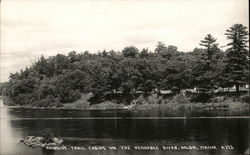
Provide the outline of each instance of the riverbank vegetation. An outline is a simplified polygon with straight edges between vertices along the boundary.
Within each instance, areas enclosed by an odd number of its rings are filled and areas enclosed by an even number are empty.
[[[87,109],[91,107],[101,108],[106,106],[116,108],[127,108],[149,106],[175,106],[170,104],[188,105],[198,103],[204,104],[211,103],[216,104],[215,100],[217,96],[215,92],[222,89],[235,86],[236,95],[229,97],[222,95],[224,99],[222,103],[227,105],[226,99],[230,99],[237,98],[237,102],[242,103],[240,90],[241,86],[248,84],[249,78],[249,61],[247,44],[248,40],[248,36],[247,27],[240,24],[235,24],[226,31],[225,36],[230,41],[225,51],[222,50],[214,37],[210,34],[206,35],[199,45],[203,48],[196,48],[192,51],[188,52],[179,51],[177,47],[173,45],[166,45],[162,42],[158,42],[154,51],[151,51],[146,48],[140,50],[134,46],[125,47],[122,51],[108,51],[104,50],[96,53],[91,53],[88,51],[77,53],[74,50],[67,55],[59,54],[46,58],[42,55],[38,61],[16,73],[10,74],[8,82],[4,84],[3,92],[4,100],[4,104],[37,107],[57,107]],[[170,90],[169,94],[162,95],[163,90]],[[191,91],[191,95],[187,94]],[[224,106],[219,104],[218,106]]]
[[[210,98],[210,100],[206,102],[193,102],[191,97],[186,97],[181,94],[166,98],[160,97],[155,94],[145,97],[141,96],[133,100],[130,105],[127,105],[122,103],[118,103],[115,100],[111,101],[106,101],[99,103],[95,104],[91,104],[88,100],[90,94],[84,95],[76,101],[72,103],[65,103],[60,105],[60,107],[54,105],[53,107],[51,104],[44,105],[40,107],[31,105],[17,106],[10,106],[13,108],[17,108],[40,109],[64,109],[87,110],[99,110],[116,109],[137,110],[146,109],[144,110],[150,109],[169,110],[173,110],[190,111],[197,110],[201,111],[206,110],[221,110],[240,111],[244,110],[249,109],[249,98],[248,94],[236,97],[228,96],[219,96]]]

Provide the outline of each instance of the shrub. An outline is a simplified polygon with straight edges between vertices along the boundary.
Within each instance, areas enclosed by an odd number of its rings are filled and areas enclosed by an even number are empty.
[[[93,98],[93,93],[90,93],[86,94],[82,94],[80,99],[76,100],[75,102],[71,103],[64,104],[64,107],[69,108],[75,108],[79,109],[78,108],[82,109],[86,109],[90,107],[90,103],[89,100],[92,96]]]
[[[158,95],[156,94],[151,94],[153,95],[147,97],[149,98],[147,99],[149,104],[160,104],[162,101],[162,97],[158,97]]]
[[[145,103],[145,99],[142,95],[132,101],[132,104],[144,104]]]
[[[240,96],[240,100],[243,102],[249,103],[250,101],[250,96],[247,94],[243,94],[245,95]]]
[[[43,141],[44,143],[48,143],[53,142],[53,138],[55,137],[55,133],[50,129],[46,128],[47,129],[42,130],[42,134],[41,132],[43,139],[44,137]]]
[[[12,106],[16,105],[12,98],[8,96],[3,96],[3,104],[6,105]]]
[[[157,94],[153,94],[149,96],[144,98],[143,96],[140,96],[132,101],[132,104],[158,104],[162,103],[163,99],[162,97],[158,97],[158,96]]]
[[[39,107],[60,107],[61,105],[58,99],[51,95],[48,95],[47,97],[40,100],[38,100],[32,103],[32,106]]]
[[[181,94],[177,94],[179,95],[174,96],[171,101],[174,103],[183,104],[189,103],[190,102],[189,98],[188,98],[185,96]]]
[[[73,102],[81,98],[81,93],[78,89],[76,90],[65,90],[62,94],[61,92],[59,99],[60,97],[60,102],[64,103]]]
[[[217,96],[212,98],[209,100],[213,103],[216,103],[221,102],[225,100],[225,97],[223,96]]]
[[[91,105],[91,108],[94,109],[120,109],[125,107],[125,105],[123,104],[119,104],[113,103],[110,101],[106,101],[98,104]]]
[[[191,96],[191,100],[189,101],[194,102],[203,102],[201,103],[209,102],[211,98],[212,95],[211,94],[201,93],[199,94],[195,94]]]

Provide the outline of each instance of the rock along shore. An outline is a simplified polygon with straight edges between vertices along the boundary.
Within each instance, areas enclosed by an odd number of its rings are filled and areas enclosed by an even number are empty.
[[[44,137],[32,136],[28,136],[23,140],[20,141],[22,142],[26,145],[30,147],[37,147],[46,148],[48,146],[59,146],[63,143],[63,139],[61,138],[59,138],[55,137],[51,138],[49,142],[46,142],[45,138]]]

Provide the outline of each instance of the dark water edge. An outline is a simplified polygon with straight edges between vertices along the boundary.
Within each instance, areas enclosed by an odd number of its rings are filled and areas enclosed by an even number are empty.
[[[73,154],[100,155],[138,155],[161,155],[165,154],[176,155],[188,154],[193,155],[202,155],[219,154],[226,155],[243,154],[249,146],[249,113],[248,109],[236,110],[203,110],[197,111],[156,109],[146,110],[80,110],[58,109],[41,109],[11,108],[1,108],[1,154],[19,154],[30,155],[35,154],[48,155],[52,154],[59,155]],[[19,141],[29,135],[39,136],[41,132],[44,128],[49,128],[64,139],[64,144],[69,150],[53,151],[45,151],[39,148],[29,148]],[[205,150],[196,149],[184,150],[136,150],[132,148],[135,146],[157,146],[161,148],[164,146],[176,146],[179,148],[183,146],[217,146],[216,150],[211,149]],[[116,146],[117,150],[105,150],[100,151],[90,150],[71,150],[71,146],[89,148],[87,147],[102,146],[108,147],[111,146]],[[221,149],[221,146],[226,146],[231,144],[235,149]],[[130,146],[133,150],[121,150],[121,146]]]
[[[185,118],[204,117],[228,117],[232,116],[236,117],[238,116],[242,117],[246,117],[250,116],[249,105],[244,108],[237,108],[233,109],[223,108],[218,109],[200,108],[195,108],[185,109],[181,108],[177,109],[152,108],[146,109],[79,109],[57,108],[42,108],[36,107],[14,106],[4,106],[5,109],[14,109],[10,110],[11,116],[19,118],[19,114],[20,116],[25,118],[29,117],[34,118],[42,118],[55,117],[59,116],[60,118],[69,117],[90,117],[95,116],[104,117],[110,117],[110,116],[118,118],[142,117],[157,117],[161,118],[166,117],[181,117]],[[46,115],[44,115],[44,111],[45,113]],[[47,115],[48,111],[49,115]]]
[[[154,110],[175,111],[195,112],[206,111],[214,111],[212,110],[219,111],[226,111],[224,110],[235,112],[241,112],[239,113],[246,111],[250,114],[250,104],[237,102],[229,103],[226,108],[222,106],[226,103],[201,103],[181,104],[177,103],[173,104],[150,104],[130,105],[126,106],[122,104],[123,105],[113,106],[115,107],[108,105],[110,104],[99,106],[91,106],[87,108],[63,107],[65,106],[59,107],[37,107],[28,105],[24,106],[17,105],[13,106],[8,105],[3,105],[4,107],[12,109],[16,108],[19,109],[34,109],[61,110],[80,110],[84,111],[95,110],[129,110],[134,111],[141,110],[145,111],[150,110]]]

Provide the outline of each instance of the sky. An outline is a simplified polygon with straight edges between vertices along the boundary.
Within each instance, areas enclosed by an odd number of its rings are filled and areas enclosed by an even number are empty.
[[[57,53],[66,54],[71,51],[82,52],[87,50],[93,53],[104,50],[117,50],[121,51],[124,47],[132,45],[140,49],[144,48],[148,48],[153,51],[158,41],[164,42],[167,45],[173,45],[177,46],[179,51],[188,52],[199,46],[199,42],[208,34],[212,34],[217,40],[220,46],[225,46],[228,42],[224,34],[227,29],[234,24],[239,23],[249,27],[248,4],[248,0],[132,0],[47,0],[39,0],[35,1],[29,0],[1,0],[1,28],[0,75],[0,82],[6,82],[10,73],[14,73],[32,64],[42,55],[46,57],[56,55]]]

